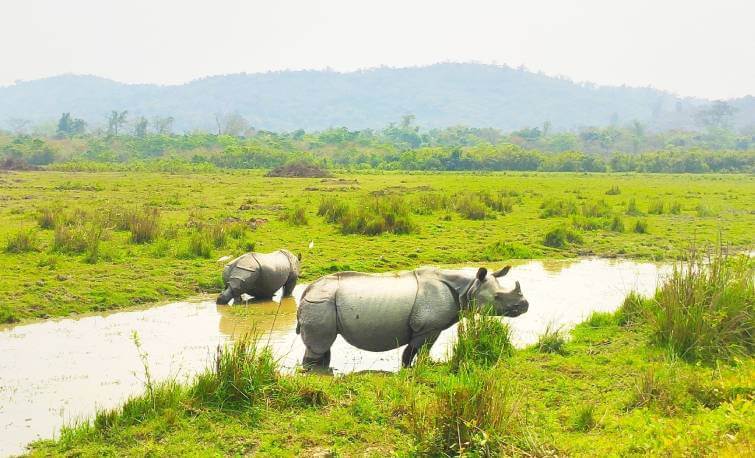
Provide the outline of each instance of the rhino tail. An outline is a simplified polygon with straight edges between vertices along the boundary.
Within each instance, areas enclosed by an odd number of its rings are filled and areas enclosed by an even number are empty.
[[[296,331],[297,336],[299,333],[300,335],[300,324],[297,320]]]

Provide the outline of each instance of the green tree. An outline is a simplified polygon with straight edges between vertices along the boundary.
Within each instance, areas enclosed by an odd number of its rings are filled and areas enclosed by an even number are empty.
[[[61,137],[68,137],[84,133],[86,126],[86,122],[82,119],[72,117],[69,112],[64,112],[58,122],[57,135]]]
[[[147,133],[148,123],[147,119],[145,117],[141,117],[136,120],[134,127],[134,135],[141,138],[145,137]]]
[[[107,118],[108,124],[108,135],[117,136],[118,134],[119,128],[125,124],[127,120],[127,116],[128,112],[126,110],[119,112],[117,110],[113,110]]]

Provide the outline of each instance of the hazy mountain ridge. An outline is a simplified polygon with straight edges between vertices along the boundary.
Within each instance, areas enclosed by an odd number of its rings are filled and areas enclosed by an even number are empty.
[[[425,67],[407,68],[382,68],[346,73],[310,70],[211,76],[180,85],[125,84],[94,76],[65,75],[20,83],[0,89],[0,125],[10,118],[28,119],[34,122],[55,121],[63,111],[82,118],[92,126],[101,126],[110,110],[128,110],[130,119],[140,116],[174,116],[176,130],[215,130],[215,113],[239,112],[257,128],[276,131],[297,129],[316,130],[340,126],[356,129],[383,127],[407,114],[414,114],[420,126],[432,128],[459,125],[500,128],[505,131],[542,125],[548,120],[554,130],[568,130],[586,126],[604,126],[612,123],[625,124],[637,119],[651,129],[694,128],[694,113],[710,102],[702,99],[682,98],[656,89],[589,85],[514,68],[475,64],[438,64]],[[755,98],[749,96],[729,101],[737,110],[732,120],[735,127],[751,126],[755,117]]]

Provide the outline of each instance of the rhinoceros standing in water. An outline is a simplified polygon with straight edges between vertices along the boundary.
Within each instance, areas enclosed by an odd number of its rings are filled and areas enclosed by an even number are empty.
[[[287,250],[282,249],[271,253],[247,253],[229,262],[223,270],[222,277],[225,287],[224,291],[217,297],[216,304],[227,305],[232,298],[236,304],[241,300],[241,295],[245,293],[256,298],[271,298],[283,286],[283,297],[291,295],[299,275],[299,259]]]
[[[297,329],[306,347],[303,364],[306,369],[316,366],[327,368],[330,363],[330,348],[339,333],[354,347],[370,351],[386,351],[408,344],[402,356],[402,365],[407,368],[421,348],[433,344],[441,332],[457,322],[462,309],[490,306],[494,315],[514,317],[526,312],[529,304],[522,294],[519,282],[513,290],[504,290],[496,280],[510,271],[508,266],[490,275],[484,267],[477,271],[425,268],[394,274],[368,274],[353,272],[343,272],[325,276],[312,283],[303,293],[297,313]]]

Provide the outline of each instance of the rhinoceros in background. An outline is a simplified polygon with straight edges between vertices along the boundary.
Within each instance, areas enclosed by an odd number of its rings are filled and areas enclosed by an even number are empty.
[[[302,362],[305,369],[317,366],[328,368],[330,363],[330,348],[339,333],[354,347],[370,351],[386,351],[408,344],[402,356],[402,366],[408,367],[420,349],[433,344],[441,332],[457,322],[462,308],[491,306],[494,315],[514,317],[526,312],[529,304],[522,294],[519,281],[513,290],[504,290],[496,280],[510,271],[508,266],[490,275],[484,267],[475,272],[467,270],[444,270],[433,268],[423,268],[412,271],[390,274],[369,274],[354,272],[343,272],[324,276],[308,286],[302,296],[297,313],[297,330],[307,348]]]
[[[299,259],[287,250],[282,249],[271,253],[258,253],[254,252],[245,254],[229,262],[223,270],[222,277],[225,287],[224,291],[218,296],[216,303],[222,305],[228,304],[232,298],[236,304],[240,301],[241,295],[245,293],[256,298],[271,298],[283,286],[283,297],[291,295],[297,281],[300,272]]]

